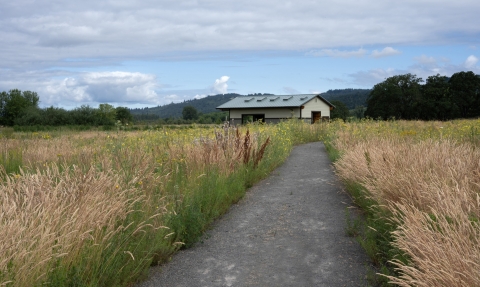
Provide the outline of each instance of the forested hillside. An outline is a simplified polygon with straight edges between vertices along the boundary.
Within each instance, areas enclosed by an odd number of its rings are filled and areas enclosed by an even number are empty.
[[[210,96],[200,99],[194,99],[182,102],[183,103],[172,103],[167,105],[150,108],[143,108],[131,109],[131,114],[135,116],[142,115],[154,115],[153,119],[154,118],[181,118],[182,114],[183,108],[187,106],[192,106],[199,112],[204,114],[206,113],[217,112],[216,107],[232,99],[242,95],[231,93],[227,94],[221,94]],[[148,120],[148,116],[144,118]]]
[[[347,108],[351,110],[357,108],[355,107],[363,106],[365,107],[368,96],[372,89],[336,89],[334,90],[330,90],[325,93],[323,93],[320,95],[329,101],[339,101],[345,104]]]
[[[172,103],[167,105],[150,108],[144,108],[130,109],[131,113],[137,118],[149,119],[164,118],[181,118],[182,114],[183,108],[187,106],[192,106],[199,112],[203,114],[220,111],[215,108],[235,97],[245,96],[240,94],[231,93],[227,94],[221,94],[210,96],[200,99],[194,99],[182,102],[183,103]],[[321,96],[330,101],[337,100],[343,102],[349,109],[353,109],[358,106],[365,106],[367,97],[371,90],[367,89],[339,89],[337,90],[330,90],[325,93],[322,93]],[[256,95],[268,95],[266,94],[253,94]]]

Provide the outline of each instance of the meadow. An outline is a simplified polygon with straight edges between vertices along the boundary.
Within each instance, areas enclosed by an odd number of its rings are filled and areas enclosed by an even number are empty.
[[[266,176],[286,158],[295,144],[318,140],[323,137],[324,125],[309,125],[296,121],[287,121],[277,125],[253,125],[237,128],[221,126],[207,128],[153,129],[142,131],[82,131],[16,132],[6,129],[2,131],[0,141],[0,286],[129,286],[146,275],[149,266],[168,261],[173,253],[194,243],[213,220],[225,212],[234,203],[243,197],[247,188]]]
[[[351,236],[357,236],[367,252],[380,269],[376,284],[390,286],[480,286],[480,119],[442,122],[400,121],[366,121],[347,123],[338,122],[330,127],[332,136],[328,144],[330,153],[334,157],[336,172],[345,182],[357,205],[363,209],[365,223],[349,220]]]
[[[250,125],[236,129],[227,126],[148,129],[144,131],[73,131],[25,132],[2,131],[0,142],[0,286],[129,286],[146,275],[149,266],[169,261],[173,253],[194,243],[213,221],[244,196],[246,189],[265,177],[287,157],[294,145],[314,141],[323,140],[334,163],[335,169],[355,203],[362,219],[348,216],[352,211],[347,209],[347,235],[356,236],[376,266],[377,276],[372,276],[372,284],[391,286],[480,286],[480,149],[480,120],[460,120],[441,122],[363,120],[350,122],[337,121],[312,125],[293,120],[274,125]]]

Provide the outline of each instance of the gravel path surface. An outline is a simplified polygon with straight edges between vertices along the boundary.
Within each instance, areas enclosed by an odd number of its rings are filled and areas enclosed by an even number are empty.
[[[234,206],[206,233],[201,241],[189,249],[178,252],[168,264],[151,268],[149,279],[137,287],[176,286],[192,287],[197,286],[366,286],[365,277],[369,261],[365,253],[355,239],[345,236],[345,209],[352,202],[342,188],[333,171],[323,144],[316,142],[295,147],[287,161],[267,178],[250,189],[244,199]]]

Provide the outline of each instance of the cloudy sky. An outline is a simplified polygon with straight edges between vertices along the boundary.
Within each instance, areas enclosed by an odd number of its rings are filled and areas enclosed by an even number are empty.
[[[324,92],[330,89],[353,88],[370,88],[392,75],[411,73],[423,78],[439,73],[447,76],[460,71],[472,71],[480,75],[480,1],[476,0],[381,0],[297,0],[293,1],[271,0],[138,0],[89,0],[75,1],[47,0],[0,1],[0,92],[15,89],[36,91],[40,97],[40,105],[73,108],[84,104],[96,107],[100,103],[109,103],[116,106],[149,107],[222,93],[270,93],[279,94]]]

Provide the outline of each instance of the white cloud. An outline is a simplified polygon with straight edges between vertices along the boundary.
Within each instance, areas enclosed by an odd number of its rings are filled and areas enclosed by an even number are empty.
[[[87,85],[83,85],[79,83],[76,79],[72,78],[66,78],[60,81],[51,81],[44,86],[41,93],[47,95],[46,101],[42,96],[42,104],[53,105],[58,101],[67,100],[74,102],[89,102],[93,100],[87,92],[86,94]]]
[[[34,90],[38,91],[42,106],[48,106],[52,105],[56,106],[60,103],[66,106],[74,106],[80,104],[88,104],[95,105],[99,103],[107,103],[121,105],[139,104],[150,105],[155,105],[163,103],[156,91],[159,87],[155,76],[147,74],[116,71],[111,72],[92,72],[76,74],[62,79],[53,79],[43,82],[39,82]]]
[[[476,63],[477,64],[479,59],[473,55],[470,55],[466,60],[464,64],[464,65],[467,69],[471,69],[476,67]]]
[[[365,56],[367,54],[367,50],[360,48],[360,49],[351,51],[345,50],[329,49],[313,50],[307,53],[307,55],[309,55],[317,57],[327,57],[342,58],[346,58],[357,57],[357,58]]]
[[[401,52],[391,47],[434,47],[440,45],[459,46],[477,49],[480,32],[480,0],[447,1],[437,0],[433,6],[431,0],[377,1],[331,0],[318,1],[308,0],[287,1],[259,0],[229,1],[216,0],[198,1],[98,1],[90,0],[61,2],[42,0],[16,0],[2,2],[0,12],[0,37],[5,44],[0,47],[0,87],[6,90],[21,87],[40,92],[43,104],[57,104],[67,101],[78,103],[109,101],[135,102],[156,105],[170,101],[163,96],[176,95],[176,101],[212,93],[225,93],[236,85],[221,78],[212,86],[208,79],[193,88],[182,70],[173,71],[169,81],[177,90],[162,90],[150,68],[127,68],[123,70],[145,72],[121,74],[123,72],[81,73],[76,71],[109,71],[121,69],[131,63],[167,60],[187,63],[182,69],[190,69],[188,61],[201,59],[206,61],[227,59],[260,61],[280,55],[308,52],[309,56],[336,58],[372,58],[397,54]],[[454,71],[458,67],[427,58],[419,59],[411,70],[443,73]],[[472,55],[461,66],[478,72],[478,59]],[[340,78],[339,72],[330,75],[335,86],[348,84],[348,79]],[[335,67],[346,75],[356,68]],[[308,87],[292,82],[291,84],[306,91]],[[165,71],[158,62],[159,79]],[[382,47],[374,51],[357,47]],[[265,87],[266,91],[281,88],[277,83],[277,87]],[[377,72],[370,70],[367,74],[375,78]],[[242,82],[242,88],[247,91],[253,90]],[[258,77],[250,82],[260,81]]]
[[[185,52],[184,57],[209,51],[213,52],[224,51],[311,50],[315,54],[337,57],[362,57],[366,52],[362,49],[355,51],[344,51],[328,47],[359,47],[367,45],[424,44],[440,43],[478,45],[477,36],[480,32],[479,0],[462,0],[462,6],[453,1],[439,0],[433,5],[427,0],[383,1],[326,0],[322,1],[300,0],[282,3],[271,0],[224,1],[220,0],[198,1],[142,1],[132,5],[123,1],[101,1],[87,0],[58,5],[53,1],[41,0],[17,0],[2,4],[0,15],[0,37],[9,47],[2,47],[0,63],[10,63],[13,67],[19,64],[42,66],[49,65],[58,66],[66,58],[110,58],[115,59],[157,57],[166,52],[176,53]],[[393,52],[387,49],[378,52],[378,56]]]
[[[200,95],[198,94],[196,95],[192,98],[197,99],[201,99],[206,97],[208,96],[204,94]]]
[[[136,103],[155,104],[159,101],[155,90],[158,86],[155,76],[147,74],[116,71],[112,72],[93,72],[82,74],[78,81],[81,85],[86,86],[85,93],[89,95],[92,100],[96,102],[106,102],[110,103],[114,102],[119,103],[127,103],[129,102]]]
[[[385,47],[384,49],[380,51],[376,50],[373,50],[371,54],[372,57],[377,58],[385,57],[390,56],[401,54],[401,52],[391,47]]]
[[[226,76],[222,76],[220,79],[216,79],[214,83],[212,88],[212,92],[219,94],[226,94],[228,90],[228,86],[227,81],[228,81],[230,77]]]

